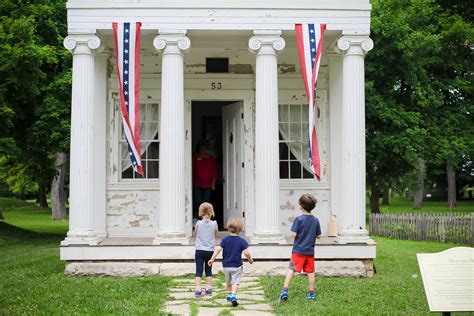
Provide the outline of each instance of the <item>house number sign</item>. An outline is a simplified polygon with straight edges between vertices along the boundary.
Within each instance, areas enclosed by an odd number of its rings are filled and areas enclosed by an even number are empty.
[[[222,85],[221,82],[212,82],[211,85],[211,89],[214,90],[220,90],[222,89]]]

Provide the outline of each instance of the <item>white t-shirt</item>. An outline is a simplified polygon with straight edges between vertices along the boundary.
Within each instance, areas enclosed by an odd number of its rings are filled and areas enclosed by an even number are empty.
[[[195,249],[198,250],[210,251],[214,251],[215,247],[215,233],[218,229],[216,221],[208,220],[199,220],[196,224],[195,228],[197,232],[196,236]]]

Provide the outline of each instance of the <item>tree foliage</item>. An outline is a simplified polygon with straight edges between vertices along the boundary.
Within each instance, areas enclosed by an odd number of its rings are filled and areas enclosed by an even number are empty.
[[[49,186],[54,172],[53,164],[56,151],[68,151],[69,143],[70,95],[70,69],[71,57],[61,44],[66,30],[66,13],[64,0],[46,0],[28,1],[0,0],[0,126],[1,136],[0,140],[2,161],[3,165],[13,169],[20,163],[25,169],[21,170],[40,185]]]
[[[389,184],[405,182],[400,178],[408,177],[413,178],[412,171],[416,169],[420,158],[429,164],[449,161],[456,167],[466,155],[474,156],[470,153],[473,147],[472,97],[473,53],[470,45],[473,36],[471,23],[449,10],[447,2],[441,7],[433,0],[373,0],[372,35],[376,48],[367,55],[367,98],[366,102],[367,124],[367,169],[368,181],[373,190]],[[378,205],[373,210],[377,212]]]

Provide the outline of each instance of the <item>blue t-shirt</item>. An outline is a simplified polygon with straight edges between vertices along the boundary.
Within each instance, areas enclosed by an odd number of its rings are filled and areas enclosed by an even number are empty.
[[[297,234],[294,241],[294,245],[292,251],[293,253],[307,255],[314,255],[315,240],[317,236],[321,235],[321,231],[320,224],[318,219],[312,215],[299,215],[295,220],[292,226],[291,231]]]
[[[243,265],[241,257],[243,251],[249,247],[248,242],[244,239],[238,236],[225,236],[222,240],[219,247],[223,248],[223,260],[222,265],[227,268],[232,267],[239,267]]]

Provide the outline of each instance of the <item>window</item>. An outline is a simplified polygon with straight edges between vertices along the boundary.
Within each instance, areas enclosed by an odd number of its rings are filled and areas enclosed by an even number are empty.
[[[279,155],[280,179],[300,179],[313,178],[308,156],[308,112],[307,105],[299,104],[279,104]]]
[[[141,147],[142,157],[141,155],[144,176],[142,176],[135,172],[132,167],[128,151],[128,146],[121,123],[120,150],[119,157],[121,157],[121,164],[122,168],[121,179],[136,179],[140,178],[153,179],[159,178],[159,109],[159,103],[140,103],[140,129]]]
[[[229,59],[227,58],[206,58],[206,73],[228,73],[229,71]]]

